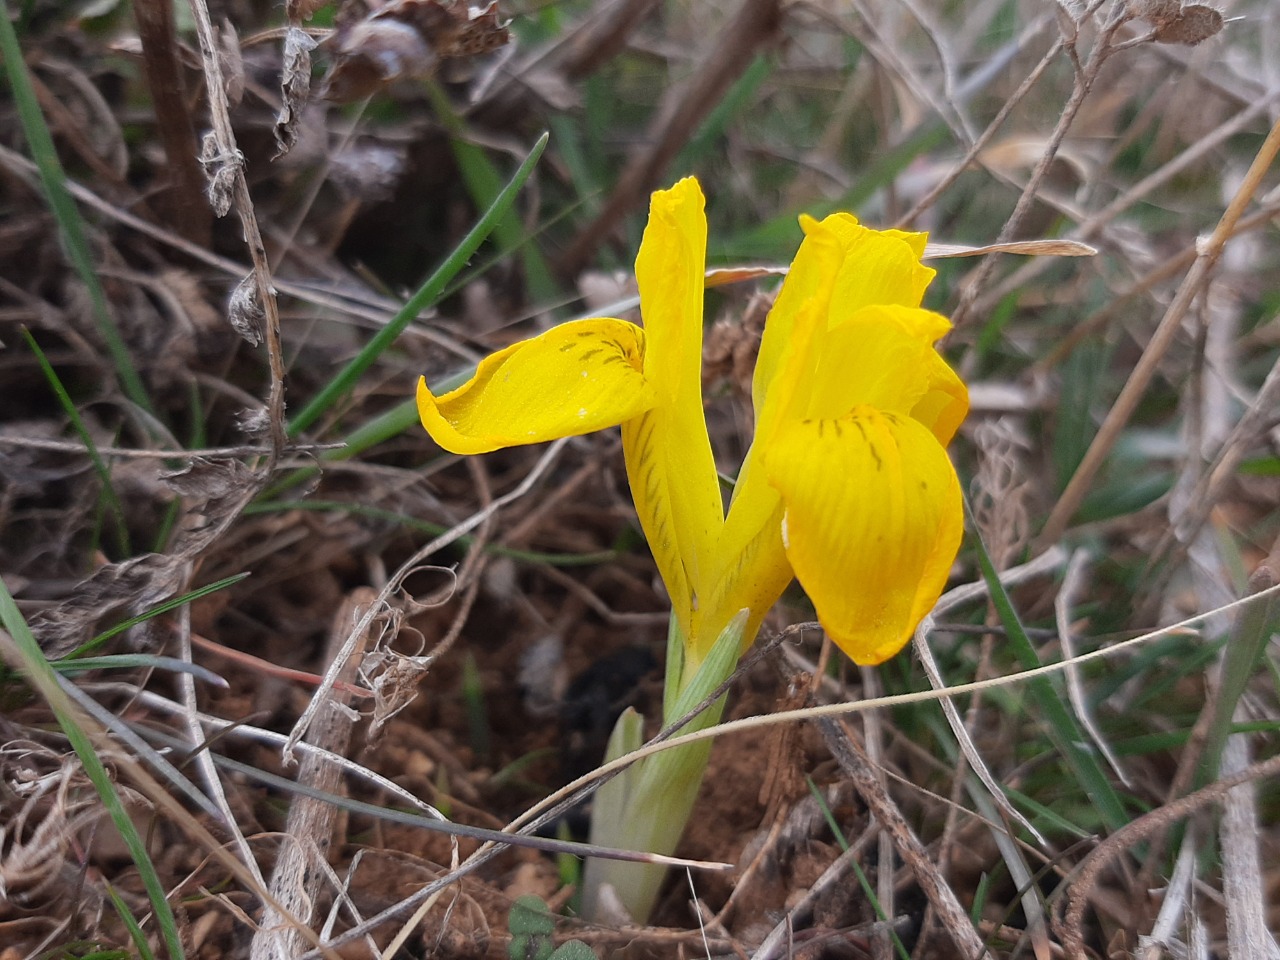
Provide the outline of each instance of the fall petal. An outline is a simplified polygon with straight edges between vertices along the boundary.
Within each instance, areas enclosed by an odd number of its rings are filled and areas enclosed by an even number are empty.
[[[516,343],[481,360],[472,379],[457,389],[436,398],[421,377],[416,395],[422,424],[441,447],[454,454],[474,454],[592,432],[632,418],[655,404],[654,392],[643,376],[644,334],[636,325],[603,317],[562,324],[537,337]]]
[[[863,405],[841,418],[787,422],[777,433],[763,460],[771,483],[778,489],[785,507],[783,535],[786,552],[798,579],[807,591],[829,636],[857,663],[877,664],[898,652],[941,593],[964,530],[959,482],[943,448],[927,428],[909,418]]]

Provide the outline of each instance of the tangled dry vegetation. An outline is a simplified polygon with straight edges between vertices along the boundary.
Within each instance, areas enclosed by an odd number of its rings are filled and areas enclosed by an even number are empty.
[[[597,955],[784,957],[1274,957],[1280,919],[1275,620],[1280,510],[1279,182],[1269,168],[1280,142],[1280,7],[1269,0],[1226,0],[1221,11],[1176,0],[903,2],[574,0],[467,7],[451,0],[321,3],[7,2],[0,121],[0,572],[4,580],[0,728],[0,958],[168,956],[211,958],[546,955],[552,940],[509,935],[516,898],[534,893]],[[612,717],[627,703],[655,714],[666,613],[628,498],[616,437],[605,435],[463,461],[434,449],[405,403],[420,372],[442,381],[496,346],[570,316],[632,310],[629,272],[648,191],[693,171],[708,188],[715,264],[784,263],[797,242],[796,213],[851,209],[871,224],[911,226],[960,248],[1054,238],[1091,246],[1097,255],[942,257],[928,303],[957,321],[945,349],[971,385],[975,409],[953,452],[973,508],[950,592],[913,652],[861,673],[823,648],[800,593],[787,595],[734,684],[727,716],[736,719],[914,693],[875,711],[786,717],[723,735],[681,855],[734,869],[674,871],[652,927],[590,925],[574,918],[575,864],[553,838],[581,832],[581,814],[550,809],[535,849],[440,833],[441,824],[499,830],[599,762]],[[743,386],[773,285],[758,279],[713,289],[706,364],[713,439],[734,464],[751,421]]]

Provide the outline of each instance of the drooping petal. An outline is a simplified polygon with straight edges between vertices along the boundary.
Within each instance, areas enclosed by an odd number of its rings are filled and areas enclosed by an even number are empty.
[[[643,416],[624,424],[623,439],[628,474],[639,519],[672,598],[675,612],[686,632],[691,629],[691,615],[725,515],[703,410],[701,380],[706,225],[703,196],[696,180],[687,177],[669,190],[653,193],[648,222],[635,266],[646,338],[644,377],[656,393],[656,403]]]
[[[654,406],[656,395],[642,373],[645,335],[635,324],[607,317],[564,323],[536,337],[512,345],[483,359],[471,380],[447,394],[435,397],[421,378],[416,397],[422,424],[443,449],[456,454],[479,454],[506,447],[583,434],[621,423]]]
[[[856,663],[877,664],[898,652],[940,595],[964,529],[959,483],[944,449],[926,427],[907,417],[862,406],[837,419],[789,421],[777,432],[763,462],[785,505],[783,534],[787,555],[829,635]]]

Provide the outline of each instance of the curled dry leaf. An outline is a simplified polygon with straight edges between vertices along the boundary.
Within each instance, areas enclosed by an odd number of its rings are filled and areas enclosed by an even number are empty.
[[[441,59],[467,57],[497,49],[509,41],[509,30],[498,18],[496,0],[483,7],[472,7],[463,0],[393,0],[370,7],[360,2],[348,2],[339,12],[335,32],[327,43],[333,53],[333,64],[326,77],[322,95],[335,102],[350,102],[369,95],[397,81],[430,75]]]
[[[927,243],[923,259],[968,257],[996,253],[1005,253],[1035,256],[1085,257],[1097,255],[1097,249],[1081,242],[1063,239],[1017,241],[976,246],[957,244]]]
[[[298,126],[302,111],[309,99],[311,76],[311,51],[317,46],[317,42],[303,30],[295,26],[291,26],[287,29],[284,43],[281,82],[282,101],[274,126],[277,148],[274,160],[288,153],[298,140]]]
[[[1128,9],[1134,15],[1150,22],[1154,28],[1153,38],[1158,42],[1175,44],[1196,45],[1220,32],[1225,22],[1220,11],[1209,5],[1196,3],[1184,4],[1177,0],[1129,0]]]
[[[228,301],[228,319],[233,328],[247,341],[256,347],[262,340],[261,325],[266,316],[261,302],[254,274],[250,273],[233,290]]]
[[[922,259],[952,258],[974,256],[996,253],[1005,253],[1038,256],[1084,257],[1097,255],[1097,249],[1085,243],[1066,239],[1047,239],[1018,241],[974,246],[970,245],[929,242],[926,246]],[[785,265],[767,265],[735,266],[708,269],[704,276],[704,287],[711,288],[766,277],[785,277],[789,268]]]
[[[47,657],[58,659],[89,639],[96,625],[119,612],[135,615],[151,609],[188,588],[189,562],[208,548],[260,488],[263,481],[239,461],[195,459],[187,468],[161,476],[163,482],[185,500],[184,510],[176,526],[172,546],[167,554],[150,553],[101,567],[72,589],[67,599],[55,606],[38,611],[31,617],[30,626]]]
[[[200,158],[208,183],[207,192],[210,204],[216,216],[223,217],[229,212],[232,204],[236,166],[242,159],[238,154],[229,156],[221,148],[220,141],[215,133],[207,132],[202,141]]]

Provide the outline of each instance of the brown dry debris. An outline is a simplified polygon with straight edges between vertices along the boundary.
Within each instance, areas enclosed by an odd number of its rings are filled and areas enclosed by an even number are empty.
[[[156,957],[168,951],[146,882],[61,724],[79,723],[137,830],[192,960],[508,957],[511,903],[532,893],[600,957],[847,958],[1265,956],[1280,925],[1276,656],[1280,535],[1280,328],[1276,319],[1279,4],[1134,0],[1036,5],[739,0],[731,4],[322,0],[62,4],[33,0],[5,12],[21,46],[0,103],[0,575],[46,659],[57,662],[68,704],[39,687],[8,606],[0,650],[0,959],[137,956],[131,922]],[[970,385],[974,411],[951,450],[971,499],[970,537],[916,653],[860,673],[825,644],[798,589],[766,621],[764,652],[735,677],[726,718],[746,725],[788,710],[786,723],[742,727],[718,739],[680,857],[733,864],[733,871],[672,871],[649,926],[591,924],[579,918],[572,856],[425,829],[437,821],[497,832],[600,763],[615,717],[634,706],[657,734],[668,603],[636,522],[616,436],[606,433],[460,461],[434,447],[405,408],[419,374],[445,383],[489,352],[575,315],[635,314],[631,267],[648,192],[688,172],[703,179],[713,226],[703,370],[711,437],[730,481],[752,436],[752,374],[769,308],[800,234],[796,214],[853,208],[865,223],[933,231],[931,307],[957,319],[945,349]],[[551,145],[488,241],[349,383],[332,383],[466,236],[545,129]],[[535,827],[541,843],[585,835],[589,807],[575,800]],[[1008,675],[1104,648],[1041,686]],[[51,169],[23,101],[26,85],[60,165]],[[991,604],[977,537],[1008,588]],[[884,693],[914,697],[852,717],[850,703]],[[992,679],[939,705],[929,688]],[[1196,622],[1121,646],[1155,623]],[[1213,613],[1252,591],[1254,606]]]

